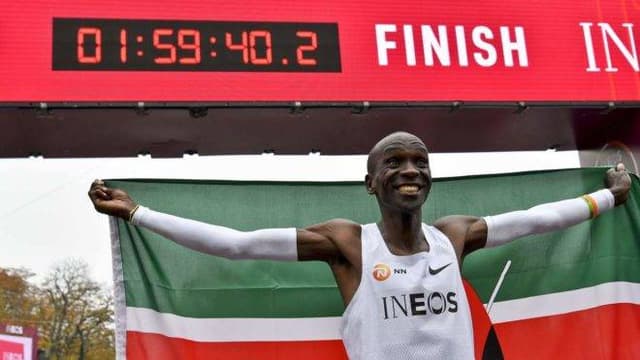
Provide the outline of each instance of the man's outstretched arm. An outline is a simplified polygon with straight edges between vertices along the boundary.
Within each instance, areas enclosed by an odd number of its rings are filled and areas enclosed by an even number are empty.
[[[469,216],[452,216],[443,218],[437,221],[435,225],[452,239],[460,258],[471,252],[484,247],[492,247],[501,245],[521,237],[561,230],[592,218],[626,201],[630,190],[631,180],[623,165],[619,164],[615,169],[610,169],[607,173],[605,181],[607,188],[578,198],[543,204],[534,207],[527,210],[522,210],[481,218]]]
[[[102,181],[97,180],[91,185],[89,196],[98,212],[119,217],[136,225],[144,227],[188,248],[201,252],[232,259],[308,260],[322,260],[329,261],[340,256],[340,251],[335,238],[342,236],[341,232],[353,228],[343,220],[335,220],[303,229],[288,228],[274,229],[264,229],[246,232],[183,218],[159,212],[140,206],[123,190],[106,187]]]

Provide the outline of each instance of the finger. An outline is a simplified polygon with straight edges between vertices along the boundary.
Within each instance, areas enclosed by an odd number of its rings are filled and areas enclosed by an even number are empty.
[[[626,169],[624,164],[622,163],[618,163],[615,168],[617,172],[618,171],[625,171]]]
[[[101,187],[105,187],[105,185],[104,181],[100,180],[101,179],[97,179],[93,181],[91,185],[91,188]]]
[[[111,196],[104,191],[99,189],[98,188],[95,192],[96,196],[100,198],[100,199],[107,200],[111,200]]]

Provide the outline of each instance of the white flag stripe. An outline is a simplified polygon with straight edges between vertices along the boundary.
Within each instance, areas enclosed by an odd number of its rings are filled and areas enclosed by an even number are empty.
[[[495,302],[490,316],[493,323],[498,323],[564,314],[612,304],[627,303],[640,305],[640,284],[628,282],[610,282],[586,288],[505,301]]]
[[[207,342],[256,341],[298,341],[331,340],[341,339],[339,330],[341,317],[286,318],[193,318],[164,313],[145,308],[127,307],[127,330],[148,333],[154,333],[176,338],[181,338],[194,341]]]
[[[296,318],[192,318],[159,312],[145,308],[127,307],[127,330],[165,335],[165,336],[203,342],[260,341],[304,341],[341,339],[340,332],[340,317]],[[494,303],[491,318],[493,323],[499,323],[558,315],[595,308],[600,306],[623,303],[640,304],[640,284],[627,282],[611,282],[587,288]]]

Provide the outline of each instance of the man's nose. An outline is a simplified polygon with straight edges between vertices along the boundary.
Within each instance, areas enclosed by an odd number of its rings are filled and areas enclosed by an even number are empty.
[[[413,162],[409,161],[407,161],[402,169],[401,174],[405,176],[413,177],[417,177],[420,173],[417,167]]]

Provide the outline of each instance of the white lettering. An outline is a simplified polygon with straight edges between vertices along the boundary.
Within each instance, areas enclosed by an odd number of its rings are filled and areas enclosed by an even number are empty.
[[[393,24],[375,24],[375,31],[378,60],[379,66],[388,66],[392,50],[398,49],[399,43],[404,45],[405,64],[412,67],[417,65],[418,61],[417,47],[422,46],[423,63],[427,67],[441,66],[448,67],[452,65],[452,51],[457,51],[457,64],[461,67],[469,67],[471,61],[482,67],[491,67],[497,64],[501,55],[505,67],[529,67],[528,54],[524,26],[500,26],[493,29],[484,25],[480,25],[467,29],[462,25],[454,25],[451,30],[445,25],[420,25],[420,32],[413,32],[416,25],[406,24],[399,25]],[[587,50],[592,52],[592,44],[588,43],[591,47]],[[467,38],[471,39],[467,45]]]
[[[407,65],[412,66],[416,66],[416,58],[414,40],[413,31],[413,27],[410,25],[403,25],[404,35],[405,50]]]
[[[397,42],[385,39],[388,32],[396,32],[397,30],[396,25],[390,24],[376,24],[375,28],[376,34],[376,40],[378,56],[378,64],[381,66],[388,66],[388,50],[396,49],[396,43]]]
[[[456,40],[458,52],[458,57],[459,65],[463,67],[467,67],[469,65],[468,60],[466,41],[464,30],[464,26],[460,25],[455,26]]]
[[[520,67],[528,67],[528,59],[523,26],[517,26],[514,28],[515,32],[515,40],[511,42],[509,27],[505,26],[501,26],[500,29],[505,66],[513,68],[514,64],[512,53],[515,51],[518,55],[518,59]]]
[[[472,31],[472,40],[475,46],[482,50],[486,51],[486,55],[478,51],[474,52],[473,56],[477,64],[484,67],[489,67],[495,65],[497,60],[497,54],[495,48],[492,44],[485,41],[485,39],[494,39],[493,33],[489,27],[483,26],[476,26]]]
[[[1,360],[23,360],[23,358],[22,354],[18,353],[3,352],[3,359]]]
[[[616,46],[620,51],[627,61],[636,72],[640,71],[640,66],[636,49],[635,42],[633,35],[633,24],[629,23],[623,23],[622,26],[627,28],[631,50],[629,50],[620,38],[611,27],[608,23],[598,23],[599,28],[600,27],[605,47],[605,51],[607,62],[607,67],[604,71],[611,72],[617,72],[618,68],[614,67],[612,64],[608,38],[612,39]]]
[[[443,66],[450,66],[450,61],[448,41],[446,26],[442,25],[438,25],[438,36],[436,37],[430,25],[421,25],[423,48],[426,66],[434,66],[434,51],[438,59]]]
[[[600,70],[596,63],[595,54],[591,32],[592,23],[583,22],[578,24],[582,27],[585,44],[587,55],[588,66],[586,70],[588,72],[599,72]]]

